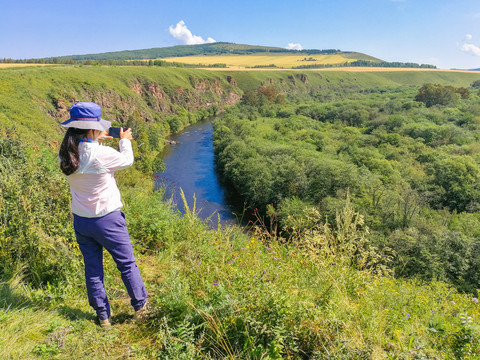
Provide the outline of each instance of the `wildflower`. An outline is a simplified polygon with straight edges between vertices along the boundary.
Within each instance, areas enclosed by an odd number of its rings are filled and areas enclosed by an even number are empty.
[[[275,257],[272,258],[277,261],[279,260],[279,258]]]
[[[479,299],[478,301],[478,298],[474,297],[473,299],[472,297],[472,301],[475,303],[478,303]]]
[[[279,276],[277,273],[276,275],[277,279]]]
[[[403,312],[403,314],[408,320],[410,318],[410,314],[407,312]]]
[[[213,283],[214,286],[217,286],[218,284],[218,280],[214,280]]]
[[[451,300],[450,302],[453,304],[455,304],[455,301]]]

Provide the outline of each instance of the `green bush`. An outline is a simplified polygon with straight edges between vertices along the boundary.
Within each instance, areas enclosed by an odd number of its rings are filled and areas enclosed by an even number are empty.
[[[19,139],[14,131],[7,131],[0,139],[0,187],[1,191],[0,204],[0,275],[7,278],[17,271],[21,271],[26,279],[37,286],[48,282],[55,283],[68,278],[80,265],[70,214],[70,194],[63,175],[59,170],[56,159],[47,150],[40,154],[34,152]]]

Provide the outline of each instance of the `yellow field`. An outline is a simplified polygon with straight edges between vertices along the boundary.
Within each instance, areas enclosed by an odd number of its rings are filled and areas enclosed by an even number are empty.
[[[34,64],[16,63],[0,63],[0,68],[18,67],[36,66],[45,66],[56,65],[54,64]]]
[[[336,54],[332,55],[285,55],[281,54],[277,55],[273,54],[267,55],[229,55],[207,56],[193,56],[166,58],[161,60],[172,62],[177,62],[189,64],[198,64],[211,65],[220,63],[225,64],[229,67],[243,67],[266,66],[273,64],[280,68],[290,68],[305,65],[329,65],[355,61],[355,59],[348,59],[341,55]],[[305,58],[312,58],[316,61],[304,61]]]

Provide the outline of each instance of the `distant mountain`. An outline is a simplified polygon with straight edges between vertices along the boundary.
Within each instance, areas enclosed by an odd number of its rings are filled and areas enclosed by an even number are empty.
[[[297,50],[291,50],[278,47],[260,46],[222,42],[196,45],[181,45],[168,47],[134,50],[128,50],[95,54],[75,55],[56,57],[56,59],[63,60],[74,60],[78,61],[87,60],[140,60],[203,55],[243,55],[267,53],[270,54],[282,53],[289,54],[303,54],[307,55],[322,54],[340,54],[351,59],[380,62],[381,60],[362,53],[352,52],[345,52],[335,49],[319,50],[315,49]]]

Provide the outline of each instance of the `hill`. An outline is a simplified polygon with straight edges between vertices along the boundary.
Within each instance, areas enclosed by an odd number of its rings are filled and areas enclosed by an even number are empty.
[[[240,67],[253,68],[312,69],[334,67],[376,67],[399,68],[435,68],[434,65],[397,62],[387,62],[369,55],[357,52],[334,49],[328,49],[320,50],[316,49],[292,50],[276,47],[218,42],[209,44],[191,45],[182,45],[159,48],[120,51],[94,54],[74,55],[36,59],[2,59],[0,63],[13,64],[17,63],[28,64],[79,64],[89,65],[93,64],[102,65],[137,66],[202,67]]]
[[[247,55],[263,53],[268,54],[289,54],[302,55],[325,54],[332,54],[343,53],[339,50],[334,49],[322,50],[311,49],[309,50],[290,50],[278,47],[261,46],[242,44],[238,44],[223,42],[204,44],[194,45],[181,45],[168,47],[134,50],[127,50],[114,52],[80,55],[73,55],[57,57],[60,60],[131,60],[154,59],[172,57],[199,56],[202,55],[210,56],[217,55]],[[362,57],[351,57],[357,59],[363,59],[368,56],[368,60],[376,61],[379,60],[364,54],[348,52],[349,56],[358,55]]]

